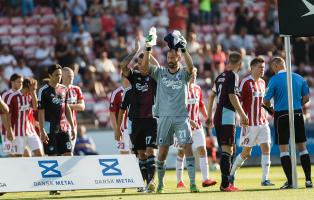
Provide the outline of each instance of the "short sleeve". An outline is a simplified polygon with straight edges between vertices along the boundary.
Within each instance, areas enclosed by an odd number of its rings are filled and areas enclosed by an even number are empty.
[[[149,73],[152,78],[156,81],[158,80],[158,78],[159,74],[162,69],[159,67],[155,65],[149,65]]]
[[[127,109],[130,104],[129,98],[130,94],[130,90],[129,90],[125,92],[122,98],[122,102],[120,108],[120,109],[125,110]]]
[[[310,92],[309,89],[309,87],[305,79],[303,79],[301,91],[301,96],[308,96]]]
[[[236,81],[236,77],[233,73],[227,77],[225,84],[226,86],[227,94],[236,94],[236,91],[238,87],[236,82],[238,81]]]
[[[46,93],[45,93],[41,91],[40,91],[38,95],[38,109],[45,109],[47,104],[47,98],[45,96]]]
[[[266,92],[264,99],[269,101],[270,100],[273,98],[275,91],[275,85],[273,77],[269,82],[267,87]]]
[[[118,112],[120,107],[120,104],[121,100],[120,102],[119,97],[120,93],[112,93],[110,100],[110,104],[109,111],[112,112]]]
[[[77,100],[84,100],[84,96],[82,91],[81,88],[78,87],[77,90]]]

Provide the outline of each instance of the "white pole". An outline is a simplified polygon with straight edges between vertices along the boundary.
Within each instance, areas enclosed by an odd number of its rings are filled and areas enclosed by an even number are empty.
[[[285,51],[286,57],[287,77],[287,83],[288,97],[289,113],[289,117],[290,137],[290,152],[291,156],[292,172],[292,180],[293,188],[298,188],[297,177],[297,172],[296,168],[297,164],[296,159],[296,153],[295,136],[294,117],[293,100],[292,85],[291,64],[291,51],[290,40],[290,36],[284,36]]]

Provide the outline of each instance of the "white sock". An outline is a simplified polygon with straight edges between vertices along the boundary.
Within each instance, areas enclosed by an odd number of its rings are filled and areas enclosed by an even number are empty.
[[[236,158],[232,166],[232,168],[230,174],[231,175],[233,175],[234,176],[236,172],[237,169],[241,167],[246,159],[243,159],[240,153]]]
[[[208,160],[206,156],[204,157],[200,157],[199,160],[200,168],[202,176],[202,180],[205,181],[207,178],[208,180],[209,169],[208,164]]]
[[[176,164],[176,168],[177,182],[180,183],[178,182],[183,181],[183,177],[184,165],[184,158],[182,158],[178,156],[177,157]]]
[[[262,181],[268,180],[269,176],[269,171],[271,162],[270,159],[270,155],[262,155],[261,158],[262,175]]]

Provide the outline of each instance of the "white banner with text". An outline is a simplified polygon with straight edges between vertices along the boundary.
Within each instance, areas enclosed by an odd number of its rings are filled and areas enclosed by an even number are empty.
[[[89,189],[114,188],[125,188],[144,187],[144,183],[141,175],[136,157],[133,155],[113,155],[81,156],[65,157],[67,156],[49,157],[13,158],[0,158],[0,192],[40,191],[51,190],[66,190]]]

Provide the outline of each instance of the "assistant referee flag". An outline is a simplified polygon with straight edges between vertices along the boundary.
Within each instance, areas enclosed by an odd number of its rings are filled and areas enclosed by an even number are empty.
[[[298,37],[314,36],[314,0],[278,0],[279,22],[279,26],[280,34],[283,35],[300,36]]]

